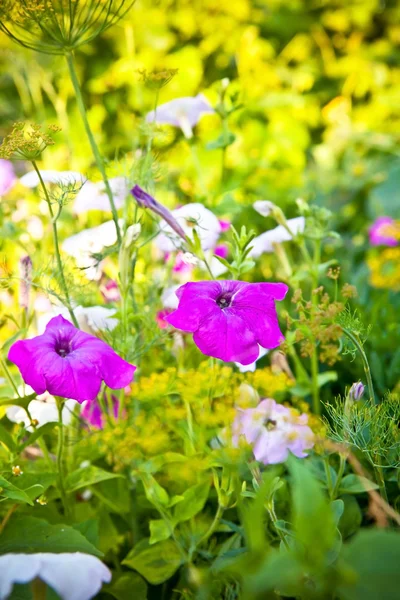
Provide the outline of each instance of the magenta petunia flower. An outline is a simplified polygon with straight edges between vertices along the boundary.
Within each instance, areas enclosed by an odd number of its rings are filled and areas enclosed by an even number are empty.
[[[97,398],[92,401],[87,401],[84,405],[80,416],[85,420],[93,427],[97,429],[104,429],[105,417],[99,402]],[[111,397],[113,413],[114,418],[117,420],[119,411],[119,401],[113,394]],[[106,396],[104,393],[104,400],[106,404]]]
[[[308,424],[308,418],[306,414],[299,414],[295,410],[276,403],[274,399],[263,399],[256,408],[239,409],[232,427],[232,443],[234,447],[239,447],[241,437],[252,446],[253,453],[256,459],[265,464],[275,464],[283,462],[288,458],[289,452],[300,458],[308,456],[306,451],[314,446],[314,435]]]
[[[279,325],[274,300],[283,300],[288,290],[284,283],[248,283],[239,281],[221,280],[216,281],[190,282],[182,286],[176,292],[180,302],[177,309],[164,319],[175,327],[184,331],[193,333],[193,340],[203,354],[227,361],[233,361],[246,365],[255,361],[259,355],[259,346],[268,349],[277,347],[283,338]]]
[[[400,227],[393,218],[386,216],[382,216],[377,218],[369,230],[369,238],[371,245],[378,246],[376,245],[394,246],[398,245],[400,237]]]
[[[113,349],[101,340],[76,328],[60,315],[54,318],[47,324],[45,333],[28,340],[19,340],[12,345],[8,354],[8,359],[17,365],[25,382],[32,387],[37,394],[41,394],[47,391],[53,395],[76,400],[80,402],[87,400],[93,400],[99,392],[103,380],[109,388],[119,389],[128,385],[132,380],[136,367],[128,363],[118,356]]]

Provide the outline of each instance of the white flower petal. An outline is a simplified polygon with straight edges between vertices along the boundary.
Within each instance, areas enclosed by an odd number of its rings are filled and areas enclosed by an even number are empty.
[[[182,122],[186,122],[190,127],[194,127],[198,122],[203,114],[215,112],[203,94],[199,93],[196,97],[186,97],[178,98],[157,107],[156,111],[149,112],[146,116],[146,121],[172,125],[172,126],[181,127]]]
[[[11,593],[14,583],[21,584],[27,583],[36,577],[40,573],[41,562],[37,555],[15,554],[11,553],[0,556],[0,600],[6,599]]]
[[[250,257],[257,258],[264,253],[270,253],[274,252],[274,244],[281,243],[292,240],[295,235],[304,232],[305,226],[305,217],[297,217],[286,221],[291,232],[291,235],[284,226],[279,225],[275,228],[266,232],[255,238],[251,243],[253,247],[249,254]]]
[[[63,600],[90,600],[99,592],[104,582],[109,583],[111,579],[111,572],[97,557],[83,553],[78,552],[74,553],[64,553],[8,554],[0,556],[0,600],[7,598],[11,591],[14,583],[26,583],[37,577],[53,588]]]
[[[221,229],[219,221],[215,215],[203,205],[199,203],[190,203],[172,211],[173,216],[189,238],[193,240],[193,230],[195,227],[204,251],[213,248],[216,244],[221,233]],[[165,221],[161,221],[160,226],[161,232],[155,241],[156,246],[164,252],[172,252],[179,248],[182,244],[182,240]]]
[[[260,200],[253,203],[253,208],[261,215],[265,217],[268,217],[271,213],[273,209],[276,206],[270,201],[264,201]]]
[[[77,215],[92,210],[111,211],[110,201],[105,191],[105,186],[103,181],[94,183],[90,181],[86,181],[77,195],[74,202],[73,211]],[[127,182],[124,177],[116,177],[109,179],[110,188],[112,192],[115,205],[117,210],[122,207],[129,190]]]
[[[40,173],[42,178],[45,183],[58,183],[66,185],[76,182],[77,184],[81,184],[85,181],[85,177],[81,174],[77,172],[71,171],[43,170]],[[20,178],[20,183],[26,187],[31,188],[37,187],[40,183],[40,181],[36,171],[30,171]]]

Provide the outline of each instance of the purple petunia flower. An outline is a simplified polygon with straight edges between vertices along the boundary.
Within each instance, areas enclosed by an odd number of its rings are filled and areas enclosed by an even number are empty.
[[[256,459],[264,464],[277,464],[285,461],[289,455],[289,451],[299,458],[307,456],[306,450],[311,449],[314,444],[314,435],[308,424],[308,418],[306,414],[298,414],[295,410],[276,403],[274,399],[263,399],[256,408],[239,409],[232,427],[232,443],[234,447],[239,447],[241,436],[251,446]]]
[[[132,380],[136,367],[128,363],[118,356],[111,347],[101,340],[76,328],[60,315],[51,319],[46,328],[45,333],[29,340],[20,340],[14,343],[9,350],[8,359],[17,365],[25,382],[32,387],[37,394],[41,394],[47,391],[53,395],[76,400],[80,402],[87,400],[93,400],[99,392],[103,380],[109,388],[119,389],[128,385]]]
[[[203,354],[227,361],[234,361],[244,365],[254,362],[259,356],[259,346],[269,349],[278,347],[283,337],[279,327],[274,300],[283,300],[288,290],[284,283],[248,283],[239,281],[221,280],[216,281],[190,282],[182,286],[176,291],[179,301],[178,309],[164,319],[174,326],[184,331],[193,333],[193,340]]]
[[[398,245],[398,241],[400,237],[400,229],[393,218],[386,216],[382,216],[377,218],[369,230],[369,238],[371,245],[375,246],[380,245],[390,246],[392,247]]]

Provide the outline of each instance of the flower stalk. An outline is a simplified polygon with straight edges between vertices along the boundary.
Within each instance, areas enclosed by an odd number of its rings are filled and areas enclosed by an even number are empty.
[[[55,215],[52,207],[50,198],[46,187],[40,172],[37,166],[36,161],[32,160],[32,164],[37,174],[50,212],[53,234],[53,238],[57,263],[61,284],[65,298],[65,303],[67,307],[73,323],[79,329],[79,325],[74,313],[69,294],[68,287],[66,283],[60,251],[58,238],[57,221],[59,214]]]
[[[76,72],[74,56],[72,52],[65,54],[69,70],[71,81],[73,85],[76,97],[77,104],[84,126],[92,151],[97,167],[99,170],[105,185],[105,190],[109,199],[113,219],[116,228],[118,243],[119,246],[121,242],[121,234],[118,220],[118,216],[112,192],[106,173],[103,160],[97,145],[89,123],[78,77]]]

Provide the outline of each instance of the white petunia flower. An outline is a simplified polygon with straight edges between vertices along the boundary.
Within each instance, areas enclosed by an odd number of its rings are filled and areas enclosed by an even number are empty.
[[[91,255],[102,252],[105,247],[111,246],[117,242],[117,235],[115,225],[113,221],[107,221],[99,226],[84,230],[64,240],[62,244],[62,249],[69,255],[75,258],[78,268],[83,269],[87,278],[91,280],[98,280],[101,275],[101,264]]]
[[[36,578],[40,579],[54,590],[62,600],[90,600],[99,592],[103,583],[111,582],[111,572],[97,557],[79,552],[74,553],[63,553],[5,554],[0,557],[0,600],[8,598],[11,593],[14,584],[25,584]]]
[[[50,422],[59,422],[58,410],[55,399],[47,392],[37,396],[36,399],[31,401],[28,406],[28,410],[33,420],[38,422],[37,426],[40,427]],[[23,407],[12,405],[7,408],[6,414],[8,419],[15,423],[23,423],[26,429],[31,432],[34,431],[27,413]],[[72,414],[79,403],[75,400],[67,399],[64,404],[62,415],[62,420],[65,425],[69,425],[72,419]],[[29,394],[34,393],[34,390],[28,386],[25,386],[25,394]]]
[[[76,197],[73,206],[73,213],[78,214],[87,212],[91,210],[111,211],[110,201],[105,189],[105,183],[101,181],[95,183],[88,180],[84,184]],[[129,189],[126,179],[122,177],[109,178],[109,182],[115,205],[117,210],[123,206],[126,196],[128,195]]]
[[[78,306],[73,308],[75,316],[81,329],[91,334],[106,330],[111,331],[117,326],[119,321],[112,316],[118,311],[116,309],[99,306],[86,307]],[[38,334],[44,333],[46,326],[53,317],[60,315],[71,322],[72,320],[69,311],[66,307],[58,307],[54,306],[51,310],[38,318]]]
[[[271,216],[270,215],[275,207],[275,204],[270,201],[264,201],[260,200],[253,203],[253,208],[261,215],[265,217]]]
[[[193,230],[196,229],[203,250],[207,250],[214,247],[221,233],[221,227],[219,221],[215,215],[202,204],[198,203],[190,203],[170,212],[174,218],[182,228],[188,238],[193,239]],[[164,252],[171,252],[179,248],[182,244],[182,240],[165,221],[161,221],[160,226],[161,232],[157,237],[155,241],[156,246]]]
[[[77,172],[71,171],[43,170],[40,170],[40,175],[45,183],[50,183],[66,185],[76,183],[82,184],[85,180],[85,177],[81,174]],[[20,178],[20,183],[26,187],[31,188],[37,187],[40,183],[40,181],[36,171],[30,171]]]
[[[284,226],[280,225],[271,230],[267,231],[254,239],[251,243],[253,247],[249,254],[250,257],[257,258],[264,253],[270,253],[274,252],[274,244],[276,244],[292,240],[294,236],[300,233],[303,233],[305,228],[305,217],[298,217],[287,220],[287,224],[291,232],[291,235]]]
[[[198,122],[203,114],[215,112],[208,102],[204,95],[201,93],[194,97],[186,97],[178,98],[157,107],[157,109],[150,112],[146,115],[146,122],[154,122],[162,124],[167,124],[181,128],[186,138],[191,138],[193,135],[192,129]]]

